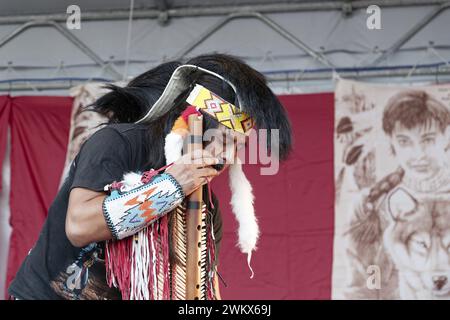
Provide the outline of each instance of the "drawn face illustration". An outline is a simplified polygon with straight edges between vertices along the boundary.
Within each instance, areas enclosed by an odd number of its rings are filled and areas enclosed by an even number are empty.
[[[415,127],[411,129],[406,128],[397,122],[391,136],[391,143],[394,150],[395,156],[401,167],[405,170],[405,174],[413,178],[420,179],[425,179],[434,177],[444,165],[447,160],[446,149],[449,143],[448,135],[449,129],[447,128],[443,133],[435,121],[431,121],[428,125]]]

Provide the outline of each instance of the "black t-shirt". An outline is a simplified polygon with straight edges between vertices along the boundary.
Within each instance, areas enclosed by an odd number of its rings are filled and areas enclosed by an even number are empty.
[[[101,129],[85,142],[71,165],[68,176],[49,209],[48,216],[40,233],[38,240],[25,259],[9,288],[9,294],[20,299],[120,299],[120,292],[115,288],[109,288],[106,282],[106,274],[104,262],[104,242],[92,243],[82,248],[72,246],[66,235],[65,224],[69,195],[72,188],[81,187],[96,191],[103,191],[104,186],[114,181],[119,181],[123,179],[123,174],[131,171],[142,172],[150,169],[146,164],[152,151],[150,139],[145,125],[137,124],[114,124]],[[207,190],[204,186],[204,199],[213,218],[216,241],[216,252],[219,252],[222,233],[222,222],[217,200],[213,195],[214,209],[210,207],[207,195]]]

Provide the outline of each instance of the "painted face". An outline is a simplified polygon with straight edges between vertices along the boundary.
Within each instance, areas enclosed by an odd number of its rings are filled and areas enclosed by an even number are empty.
[[[448,133],[450,130],[447,128],[443,133],[435,121],[431,121],[427,126],[418,126],[411,129],[406,128],[397,122],[392,133],[391,142],[396,157],[401,167],[405,170],[405,174],[418,179],[427,179],[435,176],[447,161],[446,149],[449,143]]]

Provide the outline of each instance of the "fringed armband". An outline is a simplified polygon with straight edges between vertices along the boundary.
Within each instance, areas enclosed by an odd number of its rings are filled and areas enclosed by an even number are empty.
[[[162,173],[152,177],[150,181],[146,183],[141,183],[136,187],[131,189],[127,188],[124,181],[110,185],[110,195],[106,197],[103,203],[103,211],[105,219],[110,230],[115,239],[123,239],[136,233],[175,208],[181,203],[185,195],[180,185],[170,174]],[[145,172],[141,180],[146,181]]]

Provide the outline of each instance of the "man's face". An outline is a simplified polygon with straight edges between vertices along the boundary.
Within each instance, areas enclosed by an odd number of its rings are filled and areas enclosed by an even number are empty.
[[[449,143],[448,134],[448,127],[443,133],[435,121],[431,121],[430,125],[424,126],[418,126],[411,129],[406,128],[397,122],[392,133],[391,140],[392,146],[396,157],[401,167],[405,170],[405,174],[417,179],[425,179],[434,177],[445,164],[447,160],[446,149]]]
[[[208,130],[205,136],[207,141],[210,140],[205,149],[210,152],[213,156],[218,158],[223,161],[224,169],[228,167],[230,164],[234,163],[237,152],[242,148],[245,147],[247,136],[243,134],[237,132],[222,125],[218,125],[220,126],[216,129]]]

